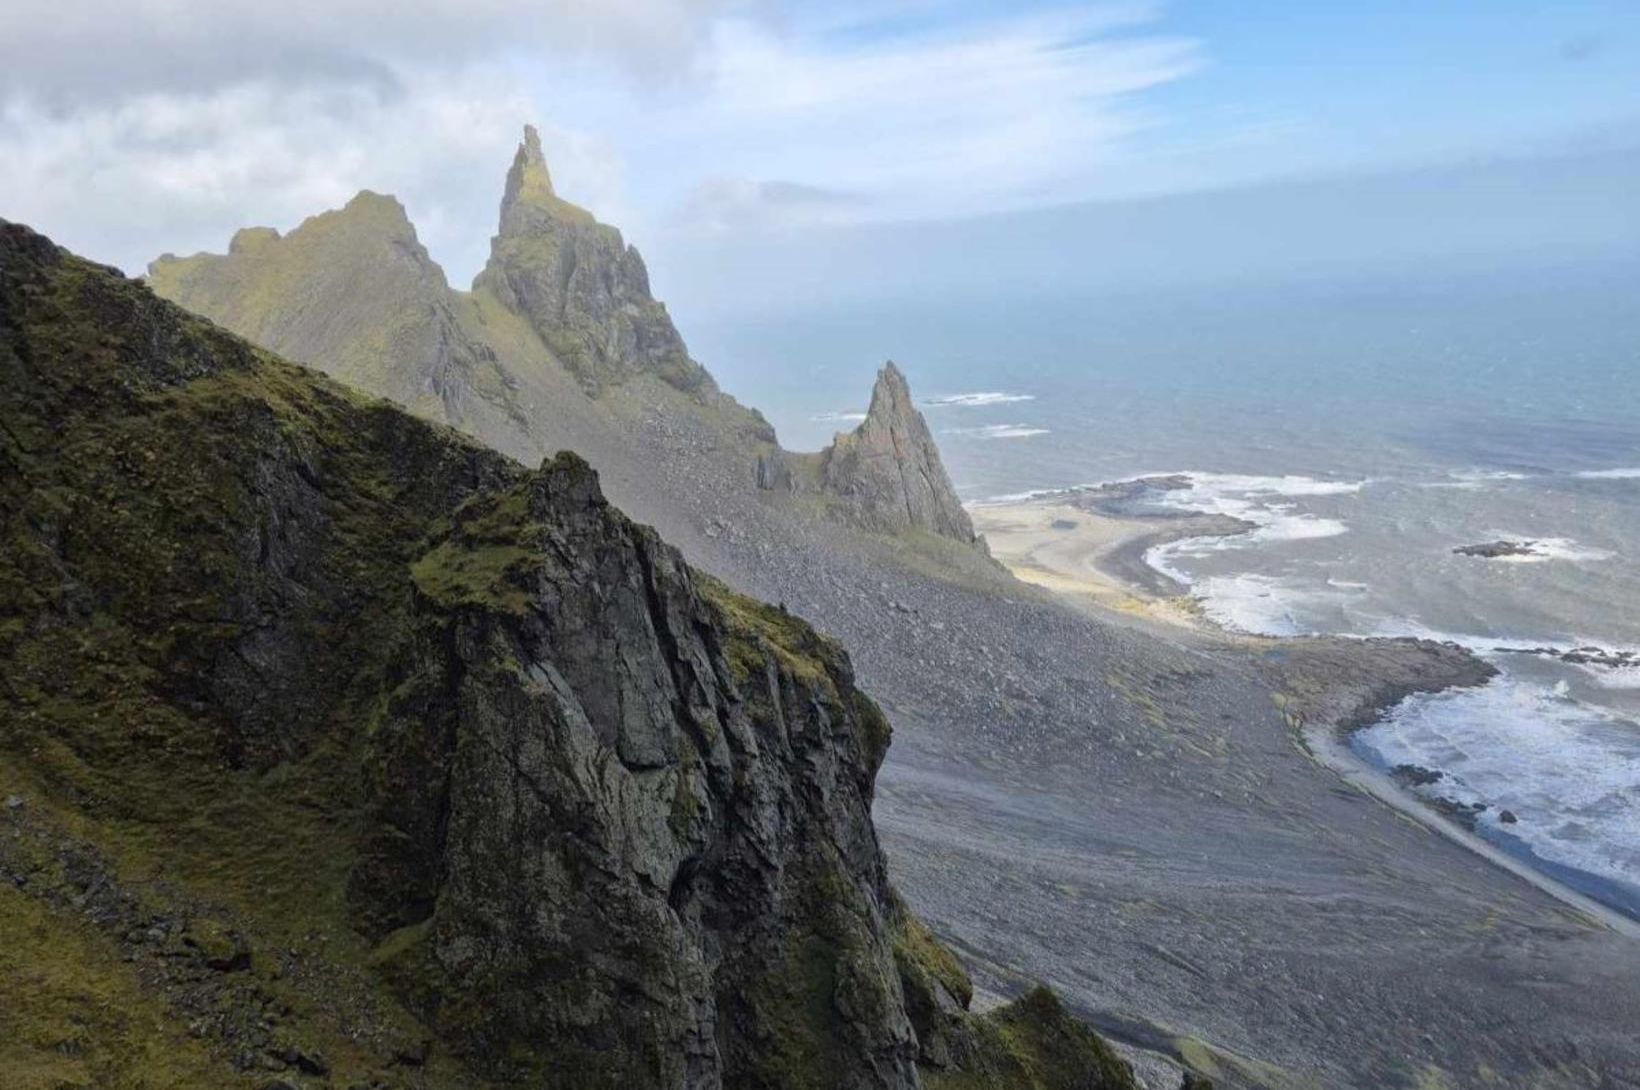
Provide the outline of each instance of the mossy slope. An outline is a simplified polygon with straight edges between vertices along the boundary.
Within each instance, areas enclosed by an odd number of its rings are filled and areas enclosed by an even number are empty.
[[[0,911],[0,990],[30,997],[0,1014],[2,1082],[27,1086],[716,1087],[912,1087],[927,1056],[916,1031],[973,1042],[937,1059],[943,1074],[990,1071],[1038,1048],[1025,1029],[988,1029],[958,1009],[914,1030],[925,975],[960,995],[960,970],[892,899],[869,813],[874,776],[888,742],[887,721],[855,687],[846,654],[798,621],[693,574],[674,551],[605,503],[586,464],[566,454],[533,471],[258,350],[18,226],[0,225]],[[1085,1054],[1101,1082],[1053,1082],[1067,1066],[1030,1068],[1039,1086],[1126,1086]]]

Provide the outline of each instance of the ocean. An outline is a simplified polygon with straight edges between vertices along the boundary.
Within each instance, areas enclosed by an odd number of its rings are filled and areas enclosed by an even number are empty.
[[[977,503],[1084,484],[1186,473],[1191,487],[1155,493],[1155,505],[1229,513],[1257,527],[1241,536],[1183,541],[1152,551],[1147,560],[1188,587],[1211,618],[1228,629],[1265,634],[1416,635],[1465,643],[1500,669],[1485,687],[1410,698],[1353,739],[1357,754],[1387,770],[1406,765],[1440,773],[1435,782],[1409,788],[1471,809],[1477,832],[1583,891],[1640,916],[1640,260],[1309,273],[1253,283],[1110,291],[1066,299],[1034,291],[996,298],[853,305],[711,322],[687,330],[693,349],[737,396],[765,411],[788,446],[814,450],[859,419],[876,365],[891,356],[906,370],[962,497]],[[1453,550],[1503,541],[1523,547],[1517,556],[1470,556]]]

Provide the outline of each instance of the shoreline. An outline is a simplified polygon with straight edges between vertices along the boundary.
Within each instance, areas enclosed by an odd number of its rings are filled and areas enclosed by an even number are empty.
[[[1236,638],[1202,617],[1180,583],[1146,563],[1146,553],[1158,546],[1193,537],[1224,536],[1247,531],[1251,526],[1217,515],[1149,517],[1124,516],[1093,510],[1068,495],[968,508],[976,531],[985,536],[993,557],[1022,581],[1059,593],[1074,601],[1098,607],[1104,616],[1113,611],[1126,618],[1139,617],[1195,632]]]
[[[1219,515],[1119,515],[1100,509],[1101,490],[1092,488],[970,508],[976,531],[985,535],[994,556],[1019,579],[1059,594],[1072,603],[1117,620],[1143,619],[1232,648],[1267,647],[1276,661],[1260,663],[1295,733],[1295,743],[1313,760],[1351,786],[1522,879],[1597,924],[1630,938],[1640,938],[1640,917],[1580,890],[1551,870],[1576,871],[1538,856],[1536,865],[1443,814],[1427,800],[1408,791],[1353,750],[1351,735],[1373,724],[1408,695],[1486,684],[1498,671],[1469,649],[1427,641],[1333,636],[1273,637],[1230,632],[1207,618],[1181,584],[1146,563],[1146,554],[1156,546],[1191,537],[1231,535],[1248,528]]]
[[[1317,724],[1300,727],[1307,749],[1317,762],[1339,776],[1346,783],[1384,803],[1407,818],[1477,854],[1616,933],[1640,940],[1640,920],[1575,888],[1478,834],[1465,828],[1401,788],[1389,776],[1355,753],[1348,739],[1355,729],[1335,724]]]

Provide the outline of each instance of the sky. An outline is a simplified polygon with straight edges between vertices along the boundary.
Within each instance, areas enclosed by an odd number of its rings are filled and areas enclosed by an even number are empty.
[[[433,255],[463,287],[486,257],[505,168],[525,121],[538,123],[560,192],[621,227],[651,255],[661,285],[706,304],[739,290],[760,261],[794,271],[828,253],[889,261],[933,226],[954,252],[986,222],[1023,225],[1036,247],[1000,255],[1023,267],[1049,251],[1063,224],[1099,222],[1113,207],[1168,221],[1173,206],[1201,231],[1163,233],[1191,257],[1223,244],[1223,214],[1307,239],[1341,209],[1378,206],[1398,247],[1457,222],[1458,243],[1482,230],[1582,236],[1628,231],[1640,133],[1640,5],[1628,0],[1300,3],[1293,0],[1114,2],[639,0],[9,0],[0,7],[0,217],[27,222],[81,252],[137,273],[158,253],[223,249],[236,227],[260,223],[286,229],[366,188],[399,195]],[[1489,195],[1474,210],[1449,194],[1458,183]],[[1283,229],[1281,212],[1297,194],[1302,226]],[[1103,227],[1092,234],[1103,246],[1140,246]],[[1540,177],[1565,221],[1539,209]],[[1263,192],[1257,217],[1231,195]],[[1373,230],[1356,230],[1352,244],[1372,249]],[[723,274],[690,280],[692,262]]]

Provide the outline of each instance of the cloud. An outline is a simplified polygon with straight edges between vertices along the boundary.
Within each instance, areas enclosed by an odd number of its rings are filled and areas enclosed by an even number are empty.
[[[539,122],[560,190],[644,243],[667,229],[763,233],[786,228],[950,215],[1075,198],[1129,137],[1155,123],[1138,96],[1193,70],[1201,61],[1195,44],[1153,34],[1147,8],[987,12],[931,0],[779,11],[761,0],[292,0],[199,4],[178,0],[12,0],[0,8],[0,217],[27,221],[94,257],[137,271],[158,252],[221,248],[236,227],[255,222],[285,229],[365,188],[397,194],[454,283],[465,283],[484,260],[503,174],[522,121]]]
[[[539,119],[559,177],[572,186],[618,195],[622,168],[611,144],[543,119],[520,71],[531,65],[602,65],[638,82],[676,77],[704,36],[716,0],[485,0],[404,5],[384,0],[183,3],[179,0],[14,0],[0,8],[0,206],[0,216],[31,223],[81,251],[137,272],[158,252],[221,248],[234,229],[249,222],[289,227],[307,216],[341,204],[362,187],[392,192],[403,199],[429,247],[462,283],[480,264],[492,233],[503,173],[524,120]]]
[[[0,215],[37,225],[73,248],[136,273],[161,250],[221,249],[233,230],[250,222],[288,228],[309,215],[340,205],[362,187],[394,191],[405,201],[430,248],[470,269],[491,232],[505,165],[518,138],[517,119],[529,116],[532,105],[515,84],[477,72],[461,72],[459,80],[413,84],[388,95],[371,85],[345,80],[315,80],[293,87],[261,79],[202,93],[151,92],[63,115],[15,101],[0,107],[0,160],[8,164],[0,192]]]
[[[668,71],[685,64],[725,0],[307,0],[209,0],[9,0],[0,10],[0,91],[31,94],[57,107],[154,90],[177,92],[205,90],[250,79],[344,79],[377,83],[392,81],[391,65],[459,66],[507,50],[564,56],[601,55],[637,71]]]
[[[1126,138],[1154,123],[1134,99],[1139,93],[1185,76],[1201,64],[1199,46],[1186,40],[1132,32],[1142,19],[1127,8],[1071,12],[1011,14],[953,25],[936,21],[874,28],[851,25],[805,36],[743,19],[718,20],[695,62],[701,92],[662,106],[654,122],[663,143],[667,132],[681,132],[730,179],[783,178],[818,190],[855,195],[856,218],[928,217],[1073,198]]]

